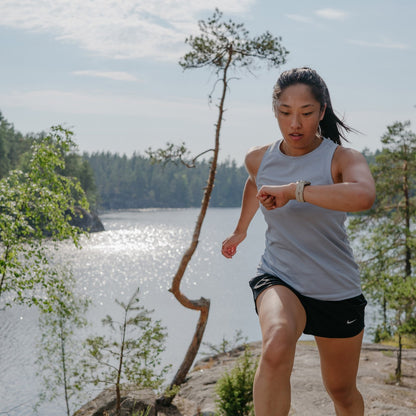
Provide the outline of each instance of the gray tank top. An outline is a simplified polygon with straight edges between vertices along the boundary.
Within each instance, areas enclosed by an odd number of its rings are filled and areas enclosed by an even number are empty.
[[[257,271],[258,275],[266,273],[277,276],[303,295],[322,300],[341,300],[356,296],[361,294],[359,271],[349,244],[344,224],[347,213],[323,208],[307,203],[302,203],[292,200],[283,207],[268,211],[262,205],[261,208],[267,224],[266,239],[266,247]],[[270,146],[264,155],[258,171],[256,181],[258,190],[263,185],[281,185],[307,179],[313,185],[321,185],[332,184],[331,164],[337,145],[329,139],[324,139],[320,145],[311,152],[302,156],[293,157],[283,154],[280,149],[281,140]]]

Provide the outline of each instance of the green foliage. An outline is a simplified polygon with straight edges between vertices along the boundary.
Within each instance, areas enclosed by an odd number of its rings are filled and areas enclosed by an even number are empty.
[[[222,20],[223,14],[217,9],[206,21],[202,20],[198,22],[200,35],[196,36],[191,35],[185,40],[192,49],[179,62],[182,68],[186,69],[210,66],[217,70],[221,70],[227,65],[226,62],[230,61],[230,67],[235,69],[244,68],[251,70],[255,69],[262,62],[267,62],[269,67],[277,67],[286,62],[285,58],[288,52],[280,43],[281,37],[274,37],[267,31],[262,35],[251,38],[249,36],[249,32],[245,27],[243,23],[236,23],[231,20],[225,21]]]
[[[224,336],[220,344],[218,345],[210,343],[205,342],[202,344],[208,348],[208,352],[205,352],[201,355],[209,356],[215,354],[219,354],[228,353],[239,345],[247,342],[247,337],[243,336],[242,330],[236,330],[233,339],[228,339]]]
[[[20,170],[26,173],[30,168],[30,161],[32,157],[33,147],[36,143],[42,143],[48,134],[44,132],[36,134],[23,135],[14,129],[14,126],[5,119],[0,111],[0,179],[6,177],[11,170]],[[65,153],[64,158],[65,166],[62,170],[58,169],[58,172],[69,178],[73,178],[80,182],[81,186],[84,191],[91,206],[95,208],[97,199],[97,194],[92,170],[87,161],[83,159],[80,155],[76,153],[74,143],[71,143],[71,151]]]
[[[389,340],[393,337],[391,333],[390,328],[386,327],[386,325],[378,325],[374,332],[374,342],[377,343],[381,343],[385,341]]]
[[[4,305],[9,306],[14,302],[36,305],[45,310],[51,310],[52,306],[51,300],[59,290],[66,291],[51,261],[54,242],[70,239],[78,247],[81,230],[69,224],[76,206],[88,207],[84,192],[76,180],[64,176],[58,172],[65,168],[65,156],[74,145],[71,138],[72,133],[58,125],[51,129],[51,134],[32,144],[31,157],[25,172],[18,170],[14,170],[0,180],[0,298]]]
[[[79,181],[81,187],[87,198],[89,204],[91,208],[96,208],[98,203],[98,194],[93,171],[90,165],[87,160],[75,152],[71,152],[65,156],[65,167],[62,171],[63,175],[70,178],[74,178],[75,180]]]
[[[253,401],[253,386],[254,378],[258,362],[258,360],[254,359],[249,349],[246,348],[243,355],[238,361],[236,365],[230,372],[226,372],[218,381],[216,387],[216,392],[218,396],[216,416],[254,416]]]
[[[88,376],[84,373],[84,378],[96,385],[101,384],[106,385],[114,385],[116,389],[117,401],[117,411],[120,412],[120,392],[121,384],[127,381],[138,386],[156,389],[160,387],[169,368],[168,366],[161,368],[161,354],[165,348],[164,344],[167,334],[160,321],[152,321],[150,316],[151,311],[147,310],[139,304],[138,288],[127,304],[117,300],[116,302],[121,308],[123,313],[120,321],[114,320],[111,316],[107,316],[101,323],[111,331],[112,336],[98,336],[87,339],[86,343],[89,359],[83,360],[83,367]]]
[[[172,400],[180,391],[181,387],[177,385],[173,385],[169,386],[164,390],[163,395],[165,397],[172,397]]]
[[[138,413],[133,413],[132,416],[148,416],[150,414],[151,408],[149,405],[146,410],[142,411],[141,411]]]
[[[149,157],[152,164],[160,163],[164,166],[171,162],[177,165],[181,163],[188,167],[195,167],[195,163],[189,163],[187,160],[190,156],[190,153],[183,142],[181,145],[177,145],[168,142],[165,149],[158,149],[154,151],[150,148],[146,152]]]
[[[376,185],[377,198],[373,208],[366,215],[354,218],[349,225],[353,235],[359,239],[361,270],[364,292],[374,301],[380,305],[384,324],[376,330],[376,336],[380,339],[386,337],[389,332],[392,336],[398,334],[400,344],[402,335],[416,331],[415,319],[416,315],[416,277],[414,270],[416,255],[416,239],[414,219],[416,212],[416,134],[409,130],[410,122],[396,123],[388,127],[387,133],[382,137],[383,149],[375,157],[375,162],[371,167]]]
[[[38,355],[37,364],[39,369],[38,374],[42,380],[42,390],[38,404],[59,399],[65,404],[67,416],[71,415],[71,403],[79,404],[81,400],[80,394],[82,387],[80,383],[79,374],[80,361],[79,356],[79,342],[75,337],[74,331],[86,326],[87,322],[84,317],[89,304],[88,300],[75,295],[71,290],[75,285],[75,281],[70,270],[62,267],[59,274],[65,291],[58,290],[51,299],[52,310],[47,312],[41,312],[40,319],[41,340],[38,346]]]

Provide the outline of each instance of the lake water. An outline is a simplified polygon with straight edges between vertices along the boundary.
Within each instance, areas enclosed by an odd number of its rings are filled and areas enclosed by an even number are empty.
[[[182,307],[168,290],[182,255],[189,245],[199,209],[170,209],[166,210],[140,210],[109,212],[101,215],[106,231],[83,239],[81,251],[66,243],[61,244],[58,253],[59,262],[70,264],[78,285],[77,290],[82,291],[92,298],[93,303],[88,312],[89,327],[88,336],[102,333],[101,319],[107,315],[118,316],[120,310],[113,300],[128,301],[133,291],[139,286],[141,302],[147,308],[153,310],[152,318],[161,320],[168,331],[168,338],[163,358],[163,364],[173,363],[173,373],[182,360],[194,332],[199,313]],[[254,219],[245,242],[241,245],[237,254],[231,261],[220,255],[221,243],[233,229],[239,216],[239,208],[210,208],[202,230],[199,246],[183,278],[181,290],[188,298],[198,299],[202,296],[211,300],[210,314],[203,341],[219,345],[223,338],[231,339],[239,329],[250,342],[260,340],[261,336],[248,281],[254,274],[261,254],[264,248],[264,236],[265,226],[259,213]],[[39,338],[36,310],[22,307],[15,307],[0,312],[0,415],[15,416],[33,416],[32,404],[36,402],[39,391],[39,380],[36,376],[36,344]],[[38,413],[43,416],[57,416],[65,414],[61,402],[43,404]],[[99,390],[90,393],[98,394]]]

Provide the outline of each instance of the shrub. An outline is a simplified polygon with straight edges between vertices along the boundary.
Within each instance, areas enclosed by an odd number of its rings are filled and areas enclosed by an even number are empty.
[[[252,393],[254,377],[257,368],[258,360],[253,357],[248,347],[246,347],[243,356],[239,358],[235,367],[230,372],[226,372],[218,381],[216,387],[216,392],[218,396],[216,416],[250,416],[254,415],[253,400],[253,393]]]

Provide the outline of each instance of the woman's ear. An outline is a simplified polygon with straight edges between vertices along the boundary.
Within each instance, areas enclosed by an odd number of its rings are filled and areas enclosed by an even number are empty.
[[[327,106],[326,103],[321,110],[320,119],[321,122],[324,117]]]

